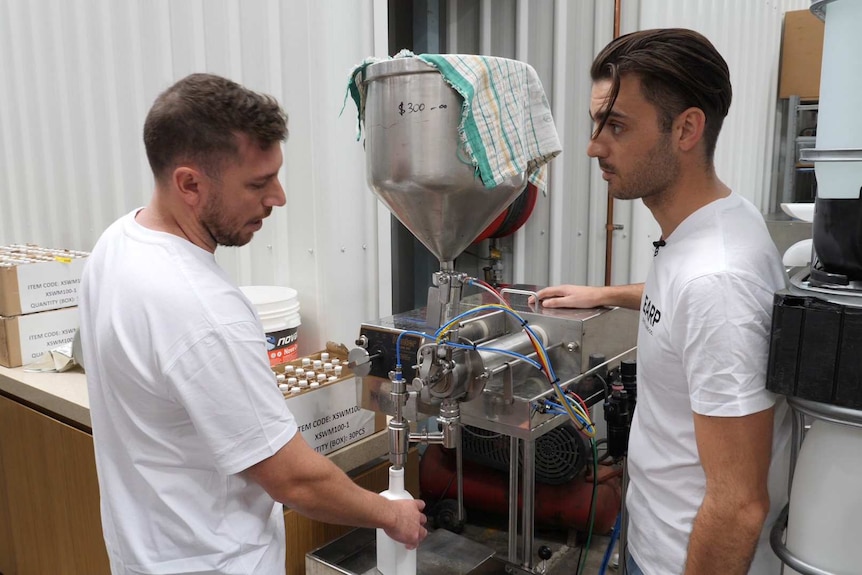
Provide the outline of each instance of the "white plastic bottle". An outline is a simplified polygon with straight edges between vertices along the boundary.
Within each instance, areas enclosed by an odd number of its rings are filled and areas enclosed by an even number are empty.
[[[390,538],[383,529],[376,529],[377,569],[382,575],[417,575],[417,553],[415,549],[409,550],[402,544]],[[412,495],[404,488],[404,468],[389,467],[389,489],[380,494],[389,500],[413,499]]]

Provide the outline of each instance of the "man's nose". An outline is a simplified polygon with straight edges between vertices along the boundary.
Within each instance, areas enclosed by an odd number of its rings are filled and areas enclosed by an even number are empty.
[[[265,205],[275,207],[280,207],[286,205],[286,195],[279,179],[275,177],[271,193],[266,196],[265,201]]]
[[[596,138],[591,138],[588,144],[587,149],[587,155],[592,158],[602,158],[606,156],[607,152],[607,147],[600,141],[601,135]]]

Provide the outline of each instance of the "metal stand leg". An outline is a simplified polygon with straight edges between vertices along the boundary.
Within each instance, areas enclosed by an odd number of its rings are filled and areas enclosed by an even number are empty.
[[[523,503],[522,520],[523,550],[522,567],[531,571],[533,562],[532,552],[534,532],[535,475],[535,440],[523,440],[524,452],[522,472],[523,478],[523,492],[522,499]]]
[[[508,543],[508,561],[513,564],[518,564],[518,488],[519,484],[518,471],[519,439],[513,436],[510,440],[509,479],[509,484]]]
[[[620,524],[619,549],[619,553],[621,569],[621,574],[626,575],[627,559],[626,560],[627,542],[627,522],[626,499],[626,494],[629,480],[627,470],[627,458],[623,458],[622,493],[622,498]]]
[[[463,489],[463,455],[462,428],[459,423],[456,430],[457,436],[455,439],[456,443],[455,447],[456,451],[456,471],[457,491],[458,513],[458,525],[463,526],[465,522],[464,500]]]

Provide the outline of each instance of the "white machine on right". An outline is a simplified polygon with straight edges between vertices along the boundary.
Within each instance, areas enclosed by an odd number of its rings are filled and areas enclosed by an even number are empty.
[[[794,412],[794,428],[790,503],[772,529],[771,545],[790,572],[806,575],[850,575],[862,572],[862,547],[857,540],[862,528],[862,332],[862,96],[862,70],[857,62],[862,49],[862,0],[819,0],[812,2],[811,11],[825,22],[825,27],[816,148],[803,151],[802,160],[814,162],[818,186],[813,225],[813,248],[811,266],[791,275],[791,287],[776,294],[770,348],[767,388],[785,395]]]

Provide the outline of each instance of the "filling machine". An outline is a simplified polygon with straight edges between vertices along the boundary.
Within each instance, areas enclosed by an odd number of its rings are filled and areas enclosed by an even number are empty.
[[[463,101],[436,70],[416,58],[399,58],[369,65],[364,72],[367,178],[376,196],[440,261],[440,269],[431,277],[427,307],[363,323],[349,358],[351,367],[361,380],[361,406],[392,416],[388,424],[390,463],[397,468],[404,464],[410,443],[437,443],[456,451],[459,519],[464,519],[461,435],[463,424],[509,437],[508,555],[496,558],[490,548],[442,529],[434,530],[418,549],[418,572],[424,574],[541,572],[534,549],[535,440],[569,420],[595,434],[587,415],[589,408],[606,397],[606,389],[594,375],[635,357],[637,312],[620,308],[568,310],[546,309],[528,298],[536,292],[512,288],[499,292],[455,269],[454,260],[526,187],[528,174],[520,174],[491,189],[484,186],[465,157],[458,131]],[[307,556],[307,571],[313,575],[335,573],[363,575],[375,573],[373,530],[357,530]],[[416,432],[413,423],[435,417],[440,430]],[[426,111],[421,114],[400,114],[404,101]],[[583,400],[579,406],[572,403],[571,392]],[[597,363],[590,358],[608,358]]]

